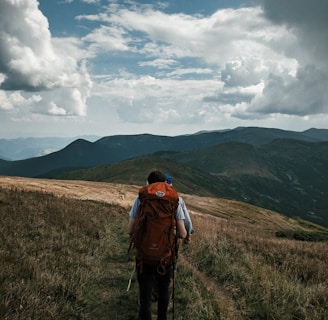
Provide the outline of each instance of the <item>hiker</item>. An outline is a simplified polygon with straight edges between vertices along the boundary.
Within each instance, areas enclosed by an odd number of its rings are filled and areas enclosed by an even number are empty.
[[[194,232],[194,231],[192,223],[189,212],[182,197],[180,195],[179,197],[179,203],[184,213],[185,218],[184,223],[185,221],[185,226],[187,233],[187,237],[183,240],[187,243],[191,241],[190,235],[191,236]],[[167,173],[165,174],[166,180],[166,181],[169,185],[173,186],[173,184],[172,177]]]
[[[164,203],[170,203],[166,206],[171,207],[169,217],[170,224],[160,233],[164,235],[169,234],[165,239],[172,239],[175,247],[175,238],[186,238],[187,234],[184,223],[185,216],[179,201],[178,195],[172,186],[167,185],[165,175],[159,171],[152,171],[147,178],[148,185],[140,189],[138,197],[135,200],[130,212],[129,217],[128,232],[131,236],[134,242],[137,242],[141,235],[145,234],[144,230],[141,230],[143,213],[149,202],[151,208],[156,207],[152,214],[155,218],[148,218],[147,222],[147,226],[155,232],[160,225],[156,219],[156,215],[162,215]],[[175,248],[170,248],[170,252],[160,259],[160,262],[151,260],[151,256],[153,249],[148,255],[134,243],[136,250],[136,262],[137,278],[139,286],[139,296],[140,300],[139,311],[139,320],[152,320],[151,313],[152,291],[153,285],[156,280],[158,297],[157,310],[157,320],[167,320],[167,312],[169,301],[169,284],[174,270],[175,254]],[[158,188],[152,197],[156,199],[151,201],[148,191]],[[170,196],[170,200],[166,201],[166,196]],[[147,229],[147,234],[152,232]],[[142,222],[146,221],[143,218]]]

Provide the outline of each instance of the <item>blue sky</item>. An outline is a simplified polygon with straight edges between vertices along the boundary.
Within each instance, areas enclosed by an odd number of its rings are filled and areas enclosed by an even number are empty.
[[[218,130],[246,126],[272,127],[300,131],[313,127],[328,128],[328,39],[327,34],[328,2],[320,0],[255,0],[251,1],[223,0],[118,1],[112,0],[1,0],[0,7],[0,138],[94,135],[103,136],[122,134],[148,133],[167,135],[188,134],[203,130]]]

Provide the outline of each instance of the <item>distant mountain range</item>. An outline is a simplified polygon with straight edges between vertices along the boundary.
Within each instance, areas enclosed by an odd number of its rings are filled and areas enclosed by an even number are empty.
[[[81,136],[77,137],[72,137],[68,138],[54,137],[34,138],[32,137],[26,138],[4,139],[0,139],[0,159],[13,161],[16,160],[21,160],[36,157],[42,156],[59,150],[63,148],[72,142],[80,138],[87,140],[92,142],[97,140],[101,137],[95,136]]]
[[[246,127],[223,131],[201,132],[196,134],[171,137],[145,134],[139,135],[123,135],[104,137],[94,142],[78,139],[58,151],[39,157],[15,161],[0,160],[0,174],[20,176],[103,181],[143,185],[150,170],[157,168],[168,172],[173,176],[174,184],[179,192],[203,195],[209,195],[239,200],[274,210],[293,217],[300,217],[328,227],[328,129],[312,129],[302,132],[298,132],[264,128]]]

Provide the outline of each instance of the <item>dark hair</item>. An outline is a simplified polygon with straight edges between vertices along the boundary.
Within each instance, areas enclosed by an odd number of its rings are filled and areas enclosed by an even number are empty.
[[[151,184],[157,182],[165,182],[166,180],[166,178],[164,174],[160,171],[152,171],[149,175],[147,179],[148,183]]]

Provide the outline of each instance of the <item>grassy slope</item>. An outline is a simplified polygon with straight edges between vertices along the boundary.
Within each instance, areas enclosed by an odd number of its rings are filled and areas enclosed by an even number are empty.
[[[74,200],[42,193],[0,189],[1,214],[0,239],[1,254],[0,265],[0,319],[103,319],[135,319],[137,308],[137,285],[134,278],[130,292],[126,291],[129,278],[134,265],[132,257],[127,255],[128,239],[126,234],[127,212],[120,207],[92,201]],[[219,311],[216,305],[212,305],[211,299],[201,283],[189,280],[194,276],[187,272],[178,272],[176,289],[177,301],[176,312],[193,309],[192,303],[204,304],[197,313],[212,314],[211,318],[215,319]],[[187,281],[196,287],[192,291],[197,293],[199,298],[191,300],[189,290],[182,284]],[[175,319],[185,319],[177,315]]]
[[[42,193],[0,189],[1,236],[0,241],[0,318],[8,319],[135,319],[137,307],[137,283],[133,280],[131,290],[127,292],[128,279],[133,268],[133,259],[127,255],[128,239],[126,235],[127,211],[121,207],[92,201],[75,200]],[[175,300],[175,319],[198,319],[323,319],[328,312],[328,290],[326,284],[328,273],[328,242],[303,242],[275,237],[275,232],[282,230],[291,230],[311,233],[319,231],[325,233],[326,229],[286,218],[269,211],[238,202],[211,198],[196,198],[185,194],[185,200],[191,211],[196,232],[190,245],[181,247],[177,270]]]

